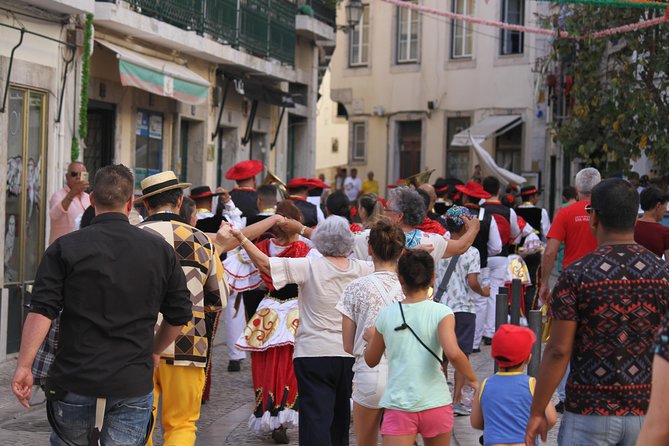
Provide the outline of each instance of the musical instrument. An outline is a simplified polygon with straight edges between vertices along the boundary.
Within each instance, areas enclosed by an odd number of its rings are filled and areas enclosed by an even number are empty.
[[[288,196],[286,185],[283,180],[282,180],[277,176],[268,170],[265,178],[261,184],[272,184],[276,186],[280,193],[283,199],[286,199]]]

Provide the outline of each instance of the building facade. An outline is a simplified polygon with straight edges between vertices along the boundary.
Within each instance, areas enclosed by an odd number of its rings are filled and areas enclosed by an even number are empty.
[[[346,109],[349,123],[349,165],[358,167],[358,171],[374,170],[382,187],[426,169],[436,169],[431,181],[439,177],[456,177],[465,182],[471,178],[475,165],[482,164],[470,144],[469,135],[478,135],[476,139],[498,165],[528,178],[532,182],[540,180],[547,163],[546,99],[543,93],[548,43],[543,36],[477,25],[426,14],[378,0],[368,0],[365,5],[361,22],[347,33],[337,33],[337,44],[331,66],[332,76],[331,97]],[[438,10],[445,10],[488,20],[531,26],[537,24],[536,14],[547,8],[543,3],[524,0],[455,0],[447,2],[420,0],[417,4]],[[344,22],[344,1],[338,11],[339,21]]]
[[[0,359],[19,350],[21,327],[35,272],[48,238],[48,198],[64,184],[64,174],[72,156],[72,138],[79,135],[83,45],[82,32],[87,14],[93,14],[94,31],[91,43],[86,138],[81,141],[79,157],[93,178],[96,170],[111,163],[124,163],[134,172],[137,192],[142,178],[162,170],[173,169],[182,180],[198,185],[233,187],[233,183],[224,179],[225,172],[237,161],[257,158],[282,179],[309,175],[315,171],[316,107],[326,56],[334,45],[335,9],[322,0],[200,0],[189,2],[174,0],[28,0],[6,0],[0,10],[0,95],[8,94],[0,114],[0,162],[6,165],[5,198],[0,205],[4,218],[3,292],[0,307]]]

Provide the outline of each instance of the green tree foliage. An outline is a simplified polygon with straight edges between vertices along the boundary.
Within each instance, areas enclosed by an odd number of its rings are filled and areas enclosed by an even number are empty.
[[[554,39],[552,56],[562,74],[565,85],[571,83],[571,88],[566,100],[564,119],[555,121],[557,138],[569,156],[589,159],[594,166],[608,171],[627,170],[630,160],[639,156],[642,150],[661,167],[660,172],[669,171],[669,23],[612,36],[608,38],[578,40],[568,39]],[[610,28],[631,24],[661,16],[665,12],[658,10],[626,9],[614,7],[562,6],[560,13],[548,19],[556,26],[572,35],[584,35]],[[565,94],[564,84],[561,93]]]

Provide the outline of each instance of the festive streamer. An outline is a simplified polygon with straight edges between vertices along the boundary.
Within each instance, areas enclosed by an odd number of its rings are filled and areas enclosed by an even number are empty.
[[[439,16],[476,24],[497,28],[521,32],[581,40],[606,37],[617,34],[634,31],[648,27],[655,26],[669,22],[669,7],[667,7],[667,14],[664,16],[645,21],[600,31],[586,35],[571,35],[565,31],[558,32],[553,30],[512,24],[496,21],[478,18],[448,11],[440,10],[401,0],[381,0],[387,3],[401,7],[410,9],[427,14]]]

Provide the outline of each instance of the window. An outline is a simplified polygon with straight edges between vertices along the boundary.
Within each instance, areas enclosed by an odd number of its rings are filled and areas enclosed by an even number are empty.
[[[473,54],[473,23],[454,20],[452,22],[452,33],[451,58],[471,58]],[[473,15],[474,9],[474,0],[453,0],[453,11],[458,14],[467,15]]]
[[[397,50],[397,55],[396,57],[397,63],[413,63],[418,61],[420,44],[420,27],[419,14],[414,10],[407,8],[397,7],[397,40],[396,44]]]
[[[162,170],[163,122],[163,115],[152,112],[144,111],[137,111],[137,119],[135,157],[135,189],[141,189],[141,181],[148,176],[156,174]]]
[[[501,30],[501,47],[500,52],[502,55],[515,54],[522,54],[524,43],[524,33],[519,31],[505,30]],[[502,0],[502,21],[509,24],[520,25],[524,25],[524,0]]]
[[[469,159],[470,147],[466,147],[452,146],[451,144],[454,136],[458,133],[470,127],[470,117],[454,117],[447,120],[447,135],[446,168],[447,176],[457,178],[465,182],[469,179]]]
[[[351,125],[351,135],[350,156],[351,162],[364,162],[366,158],[366,122],[353,122]]]
[[[497,165],[513,172],[520,172],[523,170],[521,164],[521,153],[523,129],[523,124],[516,126],[496,137],[496,155],[495,157]]]
[[[369,7],[364,7],[362,17],[358,25],[349,31],[349,64],[351,67],[360,66],[365,66],[368,64],[369,48]]]

